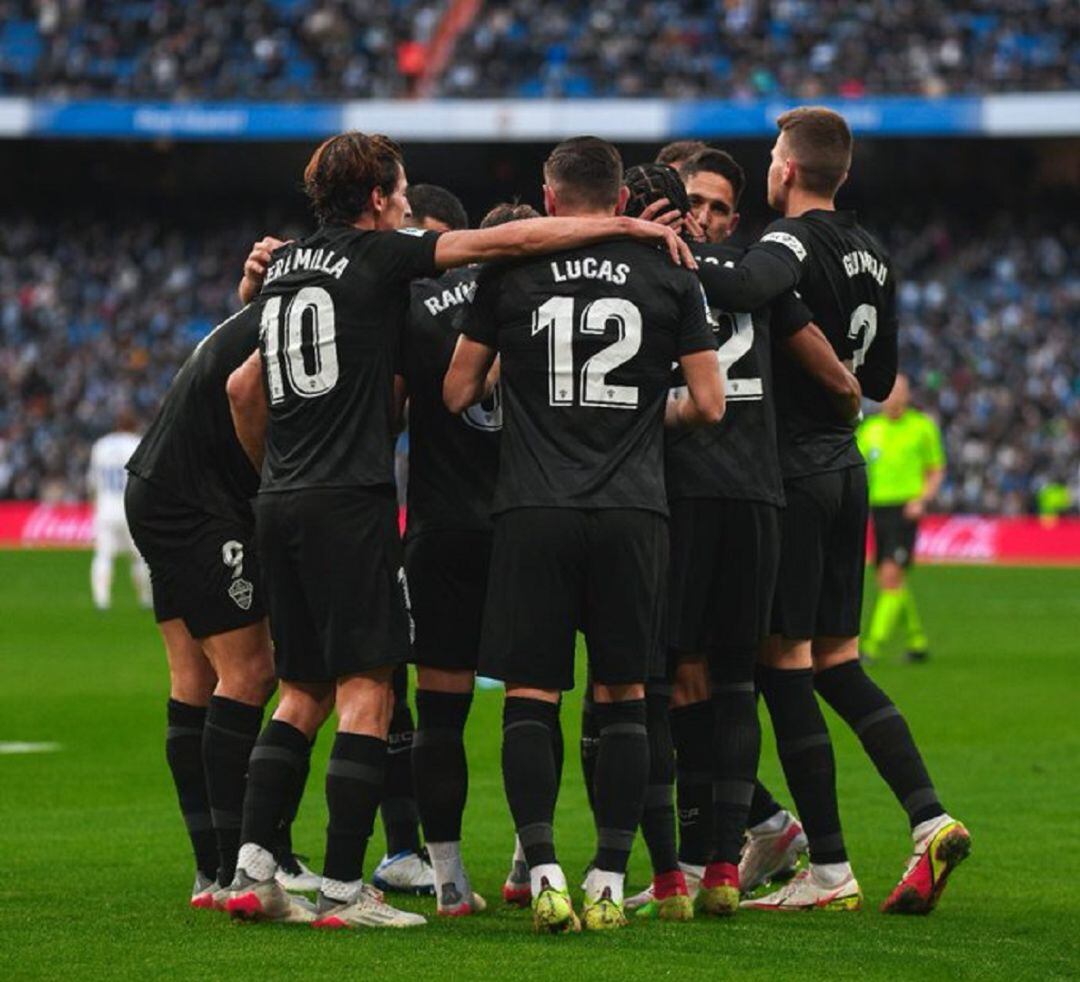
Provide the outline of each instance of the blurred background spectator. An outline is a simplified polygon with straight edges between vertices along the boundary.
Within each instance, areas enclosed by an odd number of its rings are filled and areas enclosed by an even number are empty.
[[[439,53],[427,94],[469,97],[546,96],[787,97],[808,101],[826,95],[953,94],[1076,88],[1080,83],[1080,5],[1074,0],[871,0],[856,4],[834,0],[599,0],[587,4],[539,0],[498,0],[465,4],[451,0],[255,0],[226,4],[204,0],[0,0],[0,94],[27,94],[55,98],[108,97],[299,100],[406,96],[415,92],[450,7],[462,8],[461,21],[452,20],[448,58]]]

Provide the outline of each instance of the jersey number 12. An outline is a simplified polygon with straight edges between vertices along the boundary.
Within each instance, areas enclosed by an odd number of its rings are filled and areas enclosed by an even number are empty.
[[[572,406],[577,395],[579,405],[588,407],[634,409],[639,403],[639,387],[608,382],[607,375],[633,358],[639,351],[642,339],[642,319],[638,306],[623,298],[603,298],[591,302],[581,311],[578,328],[580,336],[604,336],[609,320],[617,324],[618,338],[587,359],[581,367],[579,376],[575,378],[573,352],[574,330],[574,297],[554,296],[533,312],[532,336],[548,331],[548,373],[549,405],[554,406]]]

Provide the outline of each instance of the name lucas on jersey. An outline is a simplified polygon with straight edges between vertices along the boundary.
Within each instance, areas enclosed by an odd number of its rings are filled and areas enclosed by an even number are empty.
[[[630,271],[630,266],[625,263],[614,264],[609,260],[600,261],[594,257],[588,256],[581,259],[571,259],[550,263],[554,281],[560,283],[578,279],[604,280],[615,285],[625,285]]]
[[[842,261],[845,271],[849,278],[853,277],[861,273],[867,273],[877,282],[879,286],[883,286],[888,275],[888,267],[867,251],[857,250],[843,256]]]
[[[301,269],[313,272],[322,272],[340,279],[351,261],[344,257],[338,258],[334,250],[321,248],[314,249],[298,247],[273,263],[268,270],[265,279],[266,285],[280,277]]]

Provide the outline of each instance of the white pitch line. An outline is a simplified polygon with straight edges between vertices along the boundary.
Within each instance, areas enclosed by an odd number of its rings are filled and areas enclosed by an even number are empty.
[[[54,742],[0,742],[0,755],[52,753],[62,749],[61,744]]]

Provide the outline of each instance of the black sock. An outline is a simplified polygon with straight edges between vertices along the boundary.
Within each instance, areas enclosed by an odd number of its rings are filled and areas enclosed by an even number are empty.
[[[773,723],[782,767],[808,838],[811,861],[818,864],[844,862],[847,858],[838,812],[833,749],[825,721],[814,692],[813,672],[809,669],[785,670],[762,668],[763,690]]]
[[[413,742],[412,765],[416,800],[426,840],[430,842],[455,842],[461,839],[462,817],[466,802],[468,786],[467,759],[462,739],[473,697],[471,693],[450,693],[418,689],[416,695],[418,726]]]
[[[553,749],[553,734],[559,723],[557,704],[527,698],[507,697],[504,704],[503,724],[502,767],[505,792],[517,832],[529,867],[556,862],[553,834],[553,817],[558,788]]]
[[[706,701],[673,708],[670,713],[671,725],[676,754],[677,799],[679,826],[679,860],[690,865],[703,866],[711,860],[713,811],[713,710],[710,702]]]
[[[595,805],[594,782],[597,754],[599,749],[599,738],[595,715],[595,706],[591,694],[591,685],[587,683],[587,687],[582,704],[582,720],[580,744],[580,757],[584,784],[591,813],[595,815]]]
[[[315,743],[314,739],[307,744],[307,751],[303,755],[294,774],[284,812],[279,821],[274,852],[279,862],[293,863],[292,826],[296,819],[305,789],[310,770],[311,751]],[[249,787],[251,780],[251,771],[249,767]]]
[[[203,739],[203,758],[212,818],[219,851],[218,883],[225,885],[233,880],[240,841],[241,822],[249,759],[259,733],[263,712],[263,705],[254,706],[216,695],[211,697]]]
[[[167,705],[166,757],[173,779],[180,807],[188,832],[197,868],[202,875],[212,880],[216,878],[218,869],[218,848],[212,825],[202,753],[202,742],[207,711],[205,707],[196,706],[170,699]]]
[[[859,661],[850,661],[826,670],[816,675],[815,684],[818,692],[855,732],[873,763],[907,813],[912,827],[945,813],[905,719],[890,699],[867,675]]]
[[[678,858],[676,844],[676,822],[674,801],[675,767],[675,751],[672,739],[669,709],[672,687],[665,683],[647,685],[646,690],[646,720],[649,749],[649,776],[641,824],[642,832],[649,852],[654,877],[678,869]]]
[[[608,704],[596,703],[594,707],[600,742],[595,777],[597,845],[596,864],[598,869],[615,872],[625,872],[636,831],[641,822],[649,773],[649,745],[646,724],[646,706],[644,698]]]
[[[557,794],[561,787],[563,772],[565,747],[563,734],[561,726],[561,716],[562,702],[561,697],[557,707],[557,721],[552,733],[552,749],[555,765]]]
[[[327,832],[324,877],[351,883],[362,878],[365,855],[383,789],[387,757],[387,742],[377,737],[338,731],[331,753],[326,776],[326,795],[329,817]]]
[[[260,734],[250,757],[247,787],[243,807],[242,842],[253,842],[281,858],[281,827],[298,800],[309,767],[311,743],[302,732],[288,723],[272,719]]]
[[[407,701],[408,670],[404,664],[395,669],[394,680],[395,703],[388,734],[388,757],[386,766],[384,795],[381,805],[381,815],[387,842],[387,854],[391,856],[401,852],[420,852],[419,815],[415,797],[411,762],[414,727],[411,711]]]
[[[768,820],[783,811],[783,806],[774,798],[769,790],[758,780],[755,785],[747,822],[748,827],[754,827]]]
[[[757,710],[755,686],[753,682],[756,648],[725,650],[712,671],[712,703],[714,710],[714,772],[713,799],[714,803],[713,862],[738,864],[752,799],[760,753],[761,735]]]

